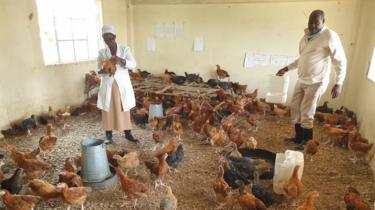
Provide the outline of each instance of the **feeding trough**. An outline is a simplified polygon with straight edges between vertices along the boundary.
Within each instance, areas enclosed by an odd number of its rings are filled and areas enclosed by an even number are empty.
[[[83,180],[83,184],[86,186],[91,187],[95,189],[99,189],[111,185],[117,181],[116,172],[114,168],[109,166],[104,141],[96,139],[86,139],[81,142],[82,159],[80,174]]]
[[[163,117],[163,109],[162,104],[150,104],[149,109],[149,117]]]

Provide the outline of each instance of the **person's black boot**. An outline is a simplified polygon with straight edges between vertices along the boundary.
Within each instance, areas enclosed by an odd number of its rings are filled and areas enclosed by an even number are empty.
[[[302,129],[301,124],[297,123],[296,125],[295,123],[295,136],[293,137],[287,138],[286,137],[285,142],[293,142],[299,144],[302,142],[303,128]]]
[[[124,130],[125,136],[126,139],[133,142],[138,143],[139,142],[137,138],[136,140],[131,133],[131,130]]]
[[[299,146],[296,147],[296,150],[304,150],[304,146],[308,141],[313,139],[313,128],[310,129],[302,128],[302,141]]]
[[[105,132],[106,138],[105,144],[112,144],[113,143],[113,139],[111,138],[113,138],[112,133],[112,131],[107,131]]]

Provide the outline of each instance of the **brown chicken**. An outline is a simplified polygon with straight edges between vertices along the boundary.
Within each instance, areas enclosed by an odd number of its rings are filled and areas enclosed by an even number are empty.
[[[176,151],[177,149],[177,142],[176,138],[173,137],[166,146],[165,146],[156,152],[154,156],[156,156],[157,157],[162,155],[166,153],[168,154]]]
[[[140,73],[139,72],[135,72],[131,70],[127,71],[129,72],[129,76],[130,76],[132,80],[134,80],[138,81],[142,79],[142,77]]]
[[[3,161],[0,161],[0,182],[2,182],[4,180],[5,176],[2,170],[2,165],[3,167],[4,163]]]
[[[251,137],[244,139],[244,141],[243,142],[239,148],[254,149],[256,149],[257,145],[257,142],[255,138],[251,136]]]
[[[221,128],[218,132],[216,132],[212,135],[211,133],[210,135],[211,137],[210,142],[212,146],[223,146],[227,144],[228,144],[228,140],[227,142],[225,131]],[[212,129],[216,131],[216,128],[214,128]]]
[[[335,114],[325,113],[317,112],[316,115],[317,119],[320,121],[330,125],[336,125],[340,119],[345,118],[345,116],[339,114]]]
[[[158,118],[154,116],[150,117],[148,121],[150,126],[151,126],[153,130],[156,130],[158,127]]]
[[[27,195],[13,195],[6,191],[0,191],[0,195],[2,195],[3,201],[3,202],[8,209],[11,210],[32,210],[34,207],[41,199],[39,196]]]
[[[145,194],[148,190],[148,189],[144,184],[132,179],[130,179],[120,167],[117,167],[116,169],[121,185],[122,189],[130,200],[133,201],[134,198],[135,200],[133,207],[135,208],[136,207],[137,199],[143,196],[145,196]]]
[[[166,116],[177,114],[179,114],[181,112],[182,108],[182,106],[180,105],[178,106],[172,107],[166,110],[165,113]]]
[[[220,88],[220,89],[216,91],[217,95],[217,99],[220,101],[225,101],[228,97],[228,95],[226,94],[224,89],[222,88]]]
[[[304,187],[301,181],[299,180],[298,175],[298,171],[300,167],[299,165],[296,165],[293,170],[293,172],[291,176],[288,181],[284,184],[283,189],[286,196],[290,198],[296,198],[301,195]]]
[[[273,111],[277,117],[278,116],[279,118],[283,118],[289,111],[287,109],[283,109],[279,108],[276,104],[274,104]]]
[[[47,200],[52,198],[56,198],[60,196],[61,195],[60,193],[55,186],[45,181],[38,179],[33,179],[28,185],[31,190],[33,194],[33,195],[40,196],[42,199]]]
[[[17,150],[16,147],[9,145],[6,147],[6,151],[11,153],[10,154],[11,158],[19,165],[22,159],[37,159],[40,151],[40,149],[38,148],[31,152],[27,153],[22,152]]]
[[[27,177],[33,179],[38,178],[42,176],[46,173],[47,170],[51,169],[51,165],[41,160],[37,159],[23,159],[25,160],[21,160],[19,167],[23,168],[25,173]]]
[[[114,150],[110,150],[108,149],[106,150],[107,156],[107,158],[109,162],[112,166],[116,167],[118,166],[117,161],[117,160],[112,157],[115,155],[123,156],[128,152],[125,150],[118,151]]]
[[[257,98],[258,93],[258,89],[255,89],[253,92],[247,95],[245,95],[253,99]]]
[[[57,141],[57,137],[53,134],[52,129],[52,124],[48,124],[47,127],[47,131],[46,135],[42,136],[39,141],[39,147],[44,151],[51,151],[55,145]]]
[[[344,130],[340,128],[333,127],[328,124],[324,124],[323,127],[326,131],[329,137],[329,141],[327,141],[332,143],[332,145],[336,142],[342,143],[343,138],[348,134],[348,131]]]
[[[162,139],[163,135],[161,131],[155,131],[154,133],[153,131],[152,137],[155,143],[161,143],[162,141]]]
[[[116,66],[112,61],[111,59],[107,59],[109,60],[104,60],[102,63],[102,67],[105,72],[109,73],[110,76],[113,76],[115,74],[116,70]]]
[[[67,184],[69,188],[70,187],[81,187],[83,186],[83,182],[80,176],[77,174],[73,172],[65,171],[67,172],[61,172],[59,175],[59,182],[63,182]]]
[[[224,146],[226,147],[230,147],[231,149],[230,153],[229,151],[229,156],[236,157],[242,157],[242,155],[238,150],[238,149],[237,145],[233,142],[229,142],[228,145]]]
[[[222,209],[226,204],[229,200],[231,195],[230,196],[231,189],[224,179],[224,170],[223,166],[219,166],[219,171],[214,183],[213,188],[215,192],[217,201],[219,204],[218,209]]]
[[[75,174],[78,170],[78,168],[73,157],[69,157],[65,159],[64,165],[64,169],[69,172],[74,172]]]
[[[126,169],[126,173],[127,172],[131,169],[134,169],[139,166],[140,160],[139,162],[138,153],[135,151],[125,154],[122,158],[120,155],[114,155],[113,158],[117,160],[118,166],[119,166],[124,169]]]
[[[61,193],[63,199],[67,204],[68,202],[68,209],[70,209],[70,206],[73,205],[80,205],[82,210],[83,208],[84,210],[84,204],[86,201],[88,193],[92,192],[91,191],[91,188],[83,187],[67,187],[69,186],[65,183],[59,183],[57,186],[57,187]]]
[[[256,105],[259,111],[263,112],[263,114],[264,116],[266,112],[271,110],[271,106],[268,104],[259,100],[256,100]]]
[[[216,72],[217,76],[219,79],[223,79],[229,77],[230,77],[230,76],[226,70],[221,69],[220,65],[217,64],[216,67],[217,67]]]
[[[315,205],[314,207],[314,203],[315,199],[319,197],[319,192],[317,191],[312,191],[308,193],[306,199],[303,204],[298,207],[297,210],[316,210]]]
[[[183,133],[184,132],[183,127],[181,122],[176,120],[173,120],[172,127],[174,134],[176,134],[178,136],[178,140],[181,140],[181,136]]]
[[[243,141],[244,130],[236,129],[231,129],[229,133],[228,131],[228,136],[230,140],[230,141],[234,142],[237,146],[238,147],[240,147],[242,145]]]
[[[348,147],[355,157],[352,161],[355,162],[357,161],[357,158],[362,159],[366,159],[368,156],[369,151],[372,149],[373,145],[373,143],[370,144],[368,143],[360,137],[359,133],[355,131],[350,131],[348,137]]]
[[[243,182],[239,180],[237,180],[236,183],[240,185],[239,186],[240,195],[238,198],[238,202],[243,210],[266,210],[267,208],[263,202],[257,198],[252,194],[244,191],[245,186]]]
[[[316,154],[318,151],[319,142],[315,140],[309,140],[306,145],[305,148],[305,152],[306,156],[310,156],[310,160],[312,161],[312,156]]]
[[[157,163],[153,161],[145,161],[147,168],[149,168],[152,173],[157,175],[157,177],[155,183],[155,188],[160,185],[164,185],[163,184],[161,179],[169,172],[169,167],[167,162],[166,161],[168,154],[165,153],[157,157],[158,159],[158,163]]]
[[[371,208],[369,204],[366,199],[361,197],[360,193],[354,188],[353,187],[349,187],[348,186],[347,191],[344,197],[344,200],[347,207],[347,209],[364,210],[371,210]]]

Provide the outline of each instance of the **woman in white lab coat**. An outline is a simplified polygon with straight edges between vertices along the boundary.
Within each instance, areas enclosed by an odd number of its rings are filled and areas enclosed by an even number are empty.
[[[135,106],[135,98],[130,78],[128,73],[128,69],[134,69],[136,66],[136,62],[131,52],[129,47],[125,47],[117,45],[116,40],[116,35],[113,27],[109,26],[103,26],[102,31],[102,36],[107,47],[99,51],[98,60],[98,73],[102,75],[102,80],[99,91],[97,104],[98,108],[102,110],[102,122],[103,128],[106,132],[107,143],[112,143],[112,130],[124,131],[126,139],[133,142],[138,142],[138,140],[133,137],[131,133],[132,123],[131,125],[130,109]],[[111,75],[102,69],[102,61],[111,59],[113,63],[116,63],[116,71],[114,75]]]

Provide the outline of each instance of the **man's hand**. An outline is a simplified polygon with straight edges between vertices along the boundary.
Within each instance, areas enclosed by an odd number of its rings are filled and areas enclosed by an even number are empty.
[[[332,89],[331,94],[333,99],[337,97],[338,97],[342,90],[342,85],[340,85],[336,84]]]
[[[112,62],[116,64],[121,64],[119,65],[125,66],[126,64],[126,60],[121,58],[117,56],[112,56],[111,59]]]
[[[276,76],[282,76],[288,71],[288,67],[285,67],[281,69],[277,72]]]

